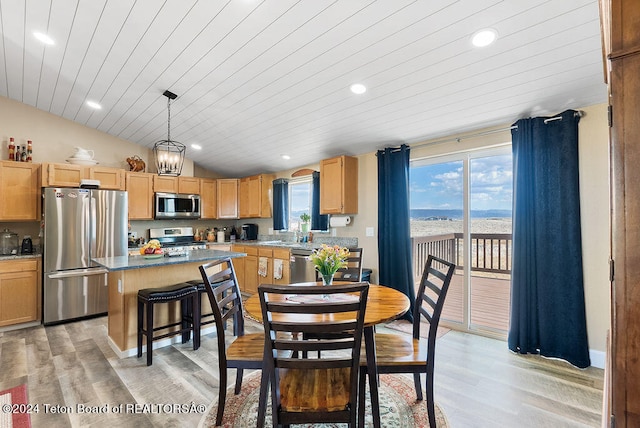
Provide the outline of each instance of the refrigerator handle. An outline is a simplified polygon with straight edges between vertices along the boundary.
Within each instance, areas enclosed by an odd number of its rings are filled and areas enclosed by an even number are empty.
[[[82,270],[78,271],[68,272],[59,272],[47,274],[47,278],[54,279],[58,279],[74,277],[89,276],[104,274],[108,273],[108,271],[105,267],[104,269],[100,269]]]
[[[96,241],[97,233],[96,200],[92,192],[89,199],[89,206],[87,215],[87,219],[89,226],[89,243],[90,253],[91,257],[96,257]],[[91,260],[89,260],[89,264],[91,264]]]

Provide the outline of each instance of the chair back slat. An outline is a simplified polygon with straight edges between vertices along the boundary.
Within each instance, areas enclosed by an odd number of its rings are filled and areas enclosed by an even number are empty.
[[[345,260],[348,266],[338,270],[334,276],[334,280],[341,281],[360,282],[362,278],[362,273],[363,267],[362,263],[363,257],[363,248],[348,248],[349,252],[349,256]],[[322,279],[319,273],[317,273],[317,281]]]
[[[225,258],[201,265],[199,268],[210,304],[212,308],[217,331],[218,343],[218,347],[224,350],[226,346],[225,343],[225,326],[227,321],[231,319],[233,322],[233,336],[244,336],[244,328],[243,305],[240,291],[236,278],[234,267],[230,258]]]
[[[355,419],[355,410],[357,401],[359,364],[367,296],[369,287],[368,283],[334,284],[330,287],[289,285],[285,286],[261,284],[258,288],[265,330],[265,370],[268,370],[271,384],[274,421],[283,425],[307,422],[348,422]],[[331,401],[330,405],[320,404],[327,400],[321,397],[311,397],[301,392],[303,387],[307,391],[335,391],[327,396]],[[311,340],[306,333],[322,333],[327,335],[317,335]],[[341,393],[335,393],[337,384]]]
[[[429,254],[425,264],[414,311],[413,338],[420,338],[421,316],[425,318],[429,322],[428,343],[428,356],[433,355],[435,347],[435,342],[437,330],[442,310],[447,293],[455,268],[455,264]]]

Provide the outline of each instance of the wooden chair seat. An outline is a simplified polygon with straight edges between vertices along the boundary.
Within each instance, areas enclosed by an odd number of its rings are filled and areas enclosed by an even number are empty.
[[[263,359],[264,351],[264,334],[260,333],[252,333],[237,337],[226,349],[226,356],[228,360],[239,361],[254,361]]]
[[[424,269],[413,312],[413,334],[409,336],[402,334],[375,334],[376,350],[376,366],[379,374],[390,373],[409,373],[413,374],[417,400],[423,400],[420,373],[426,373],[426,390],[429,427],[435,428],[434,381],[434,364],[436,340],[436,334],[442,310],[453,273],[455,269],[455,264],[433,256],[429,255]],[[360,389],[364,391],[367,369],[366,359],[360,358]],[[423,318],[428,324],[428,336],[426,340],[421,338],[420,331]],[[360,394],[359,418],[362,422],[364,416],[364,394]]]
[[[350,382],[350,368],[345,368],[335,369],[300,370],[293,369],[282,370],[280,374],[281,409],[288,412],[306,412],[310,411],[323,412],[342,411],[346,410],[350,400],[351,387]]]
[[[428,353],[426,340],[415,339],[411,336],[404,334],[397,334],[375,333],[376,355],[377,364],[388,367],[396,365],[406,368],[407,365],[425,366]],[[364,344],[361,351],[361,365],[366,365],[366,358]],[[387,372],[392,371],[389,368]],[[401,371],[406,373],[406,370]]]

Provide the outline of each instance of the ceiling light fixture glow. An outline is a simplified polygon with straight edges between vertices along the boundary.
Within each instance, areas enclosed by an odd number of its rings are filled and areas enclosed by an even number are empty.
[[[353,83],[350,87],[351,92],[352,92],[355,94],[364,94],[367,90],[366,86],[362,84],[358,83],[354,84]]]
[[[287,160],[291,159],[291,157],[290,156],[286,154],[282,154],[281,157],[282,159]]]
[[[477,47],[485,47],[493,43],[497,38],[497,32],[493,29],[487,28],[489,29],[484,29],[477,32],[472,36],[472,44]]]
[[[99,110],[102,108],[101,105],[96,102],[92,101],[86,101],[87,106],[94,109]]]
[[[191,144],[191,147],[196,150],[201,150],[202,148],[202,146],[198,144]]]
[[[54,40],[45,34],[43,33],[38,32],[34,32],[33,34],[35,38],[36,38],[43,43],[47,44],[48,45],[53,45],[55,44]]]

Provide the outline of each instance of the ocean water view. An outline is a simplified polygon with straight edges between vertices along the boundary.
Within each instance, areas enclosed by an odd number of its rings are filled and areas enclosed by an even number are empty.
[[[413,220],[463,220],[463,210],[459,209],[410,209],[410,218]],[[505,210],[496,209],[492,210],[471,210],[470,214],[472,219],[511,218],[512,213],[511,210]]]

